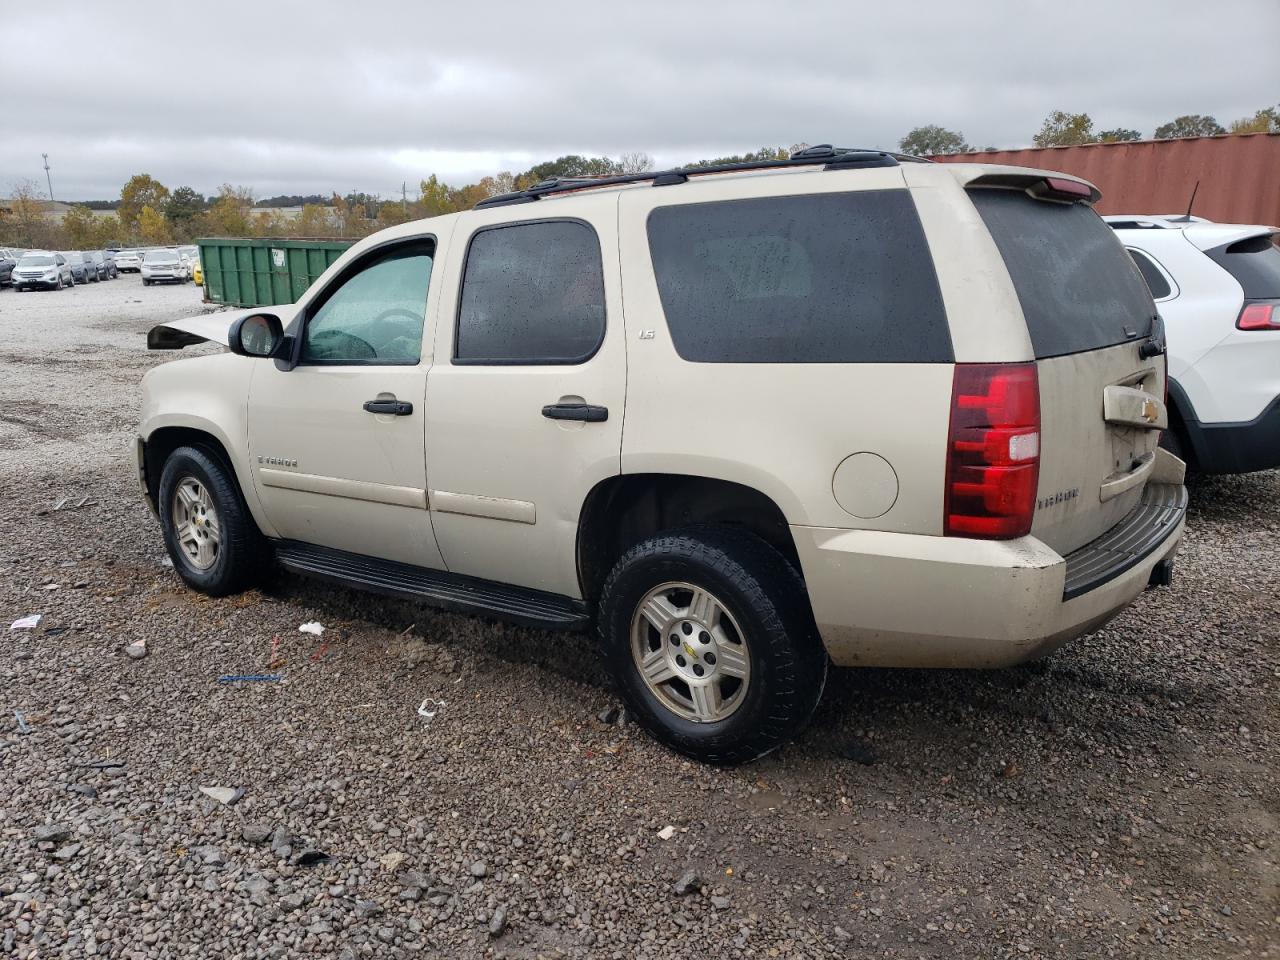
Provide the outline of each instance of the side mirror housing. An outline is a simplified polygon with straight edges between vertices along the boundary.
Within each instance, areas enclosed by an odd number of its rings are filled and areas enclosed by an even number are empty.
[[[231,352],[243,356],[264,358],[271,357],[279,347],[283,339],[283,327],[279,317],[269,313],[259,313],[246,316],[234,322],[229,330],[228,345]]]

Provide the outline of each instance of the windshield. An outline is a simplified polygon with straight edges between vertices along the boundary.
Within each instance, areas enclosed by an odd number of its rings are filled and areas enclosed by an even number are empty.
[[[176,264],[178,261],[178,256],[176,252],[165,250],[159,251],[149,251],[145,254],[144,261],[149,264],[155,265]]]
[[[35,266],[50,266],[54,265],[54,258],[49,255],[30,255],[22,257],[18,266],[30,267]]]

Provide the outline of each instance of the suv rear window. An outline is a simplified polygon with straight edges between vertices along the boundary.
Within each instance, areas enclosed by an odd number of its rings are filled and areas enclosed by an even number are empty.
[[[1237,241],[1228,245],[1207,251],[1207,255],[1227,271],[1241,284],[1246,299],[1280,299],[1280,250],[1269,236],[1264,235]]]
[[[970,191],[970,195],[1002,255],[1020,301],[1037,358],[1060,356],[1107,347],[1150,334],[1155,309],[1145,281],[1111,229],[1086,203],[1063,204],[1033,199],[1020,190],[984,188]]]
[[[657,284],[674,346],[683,359],[700,362],[777,363],[952,362],[953,355],[947,319],[927,243],[913,202],[905,189],[726,201],[658,207],[648,217],[648,238]]]

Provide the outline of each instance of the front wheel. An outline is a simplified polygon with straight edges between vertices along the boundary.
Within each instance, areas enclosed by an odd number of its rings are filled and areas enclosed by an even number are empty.
[[[181,447],[166,460],[159,484],[158,509],[167,549],[176,571],[189,586],[210,595],[221,596],[240,591],[256,582],[270,559],[270,545],[259,531],[242,498],[230,469],[203,448]]]
[[[658,535],[633,547],[617,562],[604,587],[599,606],[599,639],[602,655],[620,693],[639,722],[670,748],[701,761],[719,764],[746,763],[770,752],[796,735],[810,719],[820,699],[825,682],[828,660],[814,623],[802,581],[784,557],[756,536],[732,528],[702,527]]]

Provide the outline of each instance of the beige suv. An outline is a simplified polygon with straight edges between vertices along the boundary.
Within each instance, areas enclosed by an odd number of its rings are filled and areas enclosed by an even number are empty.
[[[545,628],[596,628],[604,660],[635,717],[675,750],[715,763],[750,761],[795,735],[816,709],[830,662],[843,666],[998,667],[1041,656],[1106,622],[1151,583],[1168,582],[1187,507],[1181,462],[1156,445],[1166,421],[1163,331],[1140,273],[1092,207],[1098,191],[1073,177],[1019,168],[925,163],[881,153],[822,148],[782,161],[545,184],[458,213],[387,229],[353,246],[293,305],[172,322],[150,332],[154,349],[214,340],[230,350],[162,365],[146,374],[137,467],[178,573],[194,588],[218,595],[246,587],[270,561],[326,580]]]

